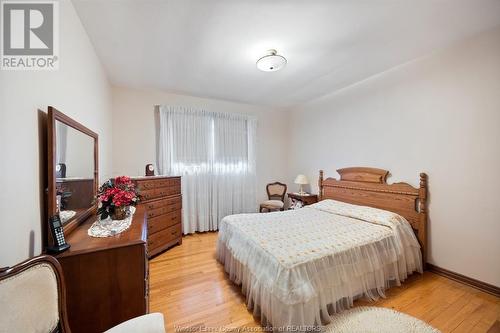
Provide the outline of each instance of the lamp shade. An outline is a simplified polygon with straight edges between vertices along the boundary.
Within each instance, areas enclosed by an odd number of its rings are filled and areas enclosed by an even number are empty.
[[[304,185],[309,183],[307,177],[305,175],[301,174],[298,174],[294,182],[296,184]]]

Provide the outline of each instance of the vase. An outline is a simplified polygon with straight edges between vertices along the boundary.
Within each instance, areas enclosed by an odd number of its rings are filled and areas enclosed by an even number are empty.
[[[111,215],[111,219],[114,220],[124,220],[127,216],[128,210],[128,206],[125,206],[121,207],[115,207],[114,211]]]

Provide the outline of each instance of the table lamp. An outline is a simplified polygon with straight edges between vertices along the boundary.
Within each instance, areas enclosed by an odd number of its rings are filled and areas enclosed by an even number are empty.
[[[307,184],[309,183],[307,178],[305,175],[301,174],[299,174],[296,178],[294,182],[295,184],[299,184],[300,186],[299,190],[299,194],[302,195],[306,194],[303,190],[303,185]]]

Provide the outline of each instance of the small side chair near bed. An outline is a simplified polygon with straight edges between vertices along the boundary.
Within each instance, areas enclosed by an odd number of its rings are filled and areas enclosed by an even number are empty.
[[[284,200],[287,189],[287,185],[279,182],[275,182],[267,184],[266,189],[268,196],[268,200],[260,204],[260,212],[268,211],[269,212],[278,210],[279,211],[284,211]]]
[[[337,170],[340,175],[340,181],[332,178],[323,179],[323,170],[319,175],[320,202],[298,210],[274,212],[267,214],[244,214],[228,216],[221,221],[217,245],[217,258],[224,266],[233,282],[241,285],[248,306],[261,320],[262,324],[275,327],[298,326],[306,327],[327,324],[332,320],[332,314],[351,306],[356,298],[365,297],[374,300],[384,295],[384,290],[403,281],[413,272],[423,273],[426,252],[427,194],[427,176],[420,173],[420,187],[416,188],[406,183],[387,184],[388,171],[379,169],[356,167]]]

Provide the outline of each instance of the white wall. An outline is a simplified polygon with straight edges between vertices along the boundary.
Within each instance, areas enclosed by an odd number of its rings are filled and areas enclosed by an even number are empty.
[[[257,199],[261,201],[266,199],[265,185],[271,181],[285,181],[287,173],[286,153],[287,135],[287,113],[280,109],[231,102],[169,93],[151,90],[136,90],[127,88],[113,87],[113,175],[144,175],[145,164],[156,163],[156,140],[155,105],[175,105],[200,108],[210,111],[230,112],[241,113],[255,116],[258,120],[257,139]]]
[[[327,176],[338,177],[335,169],[351,166],[370,166],[390,170],[393,174],[389,181],[406,181],[417,186],[419,171],[428,173],[430,191],[429,262],[439,266],[500,287],[500,42],[500,27],[445,50],[373,77],[341,91],[293,109],[290,120],[291,142],[289,153],[290,163],[289,180],[298,172],[304,172],[317,182],[317,170],[324,169]]]
[[[11,265],[26,259],[41,252],[41,220],[42,200],[40,192],[44,177],[44,165],[40,169],[41,157],[38,121],[38,109],[45,111],[50,104],[99,134],[100,164],[101,180],[111,175],[111,96],[109,83],[91,44],[70,1],[60,1],[60,67],[58,71],[47,72],[39,71],[0,71],[0,221],[0,266]]]

